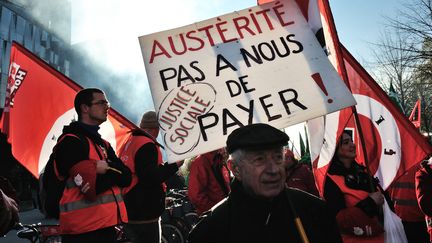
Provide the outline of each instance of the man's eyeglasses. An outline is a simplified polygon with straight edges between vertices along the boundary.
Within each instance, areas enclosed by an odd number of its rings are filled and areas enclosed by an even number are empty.
[[[100,101],[92,102],[91,105],[101,105],[110,107],[110,103],[106,100],[98,100]]]

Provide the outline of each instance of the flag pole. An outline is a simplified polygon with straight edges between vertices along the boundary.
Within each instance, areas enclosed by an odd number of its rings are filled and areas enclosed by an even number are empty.
[[[291,200],[291,199],[287,192],[287,198],[290,208],[291,212],[292,212],[295,224],[298,232],[302,241],[302,243],[309,243],[309,240],[306,233],[301,220],[296,211],[292,201]]]
[[[339,69],[341,76],[347,87],[352,93],[347,72],[343,57],[343,53],[342,51],[341,44],[338,37],[336,26],[335,26],[333,17],[328,0],[323,0],[322,2],[324,10],[331,21],[328,22],[329,26],[333,31],[331,32],[334,42],[334,46],[336,53],[336,58],[338,59]],[[364,161],[367,172],[370,176],[372,176],[368,166],[369,162],[366,149],[365,142],[356,106],[351,106],[352,112],[353,113],[358,132],[363,154],[364,156]],[[373,192],[375,188],[371,180],[370,185]]]

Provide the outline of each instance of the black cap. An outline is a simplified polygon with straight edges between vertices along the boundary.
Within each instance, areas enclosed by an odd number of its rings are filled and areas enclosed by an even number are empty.
[[[230,154],[238,149],[255,150],[263,149],[280,146],[284,146],[288,143],[289,139],[288,135],[280,130],[273,127],[267,124],[258,123],[240,127],[235,130],[228,136],[226,144],[227,150]]]

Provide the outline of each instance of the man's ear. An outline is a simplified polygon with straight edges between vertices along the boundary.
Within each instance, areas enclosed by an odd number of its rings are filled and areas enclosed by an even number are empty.
[[[226,163],[230,171],[233,171],[233,162],[231,158],[229,158]]]
[[[237,180],[241,181],[241,174],[239,170],[240,170],[239,166],[231,160],[229,160],[229,167],[233,174]]]
[[[89,106],[85,104],[82,104],[80,105],[81,113],[87,113],[90,108]]]

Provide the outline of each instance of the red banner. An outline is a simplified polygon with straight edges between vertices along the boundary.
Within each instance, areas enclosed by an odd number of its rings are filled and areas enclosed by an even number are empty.
[[[362,129],[362,134],[364,138],[368,161],[368,167],[372,173],[380,179],[381,185],[385,190],[395,179],[432,152],[431,147],[421,135],[394,105],[386,94],[365,70],[339,42],[329,4],[327,0],[318,0],[319,10],[314,12],[320,15],[328,54],[330,59],[350,89],[357,102],[356,109]],[[329,163],[333,157],[338,139],[344,129],[352,129],[357,148],[357,160],[361,163],[365,164],[363,149],[359,140],[359,132],[354,122],[354,109],[347,108],[314,120],[308,123],[312,159],[317,186],[322,193],[325,177]],[[309,15],[314,14],[309,11]]]
[[[415,104],[415,105],[409,117],[409,119],[413,124],[416,128],[420,129],[421,125],[421,102],[419,98]]]
[[[10,64],[4,111],[1,122],[0,130],[8,135],[8,141],[12,146],[12,152],[15,158],[37,178],[45,166],[54,145],[64,126],[77,119],[73,103],[75,95],[82,87],[53,68],[19,44],[14,42],[11,49]],[[102,124],[100,131],[103,137],[109,141],[114,148],[120,148],[127,137],[127,132],[135,125],[114,110],[110,109],[107,122]]]
[[[384,189],[388,187],[393,181],[413,166],[417,164],[427,156],[432,153],[432,148],[425,139],[408,119],[404,115],[375,81],[342,45],[342,50],[351,90],[357,102],[357,111],[361,123],[367,154],[369,169],[379,178]],[[357,159],[364,164],[365,158],[360,147],[357,152]],[[352,120],[347,126],[354,129],[355,125]],[[360,141],[355,143],[360,145]]]

